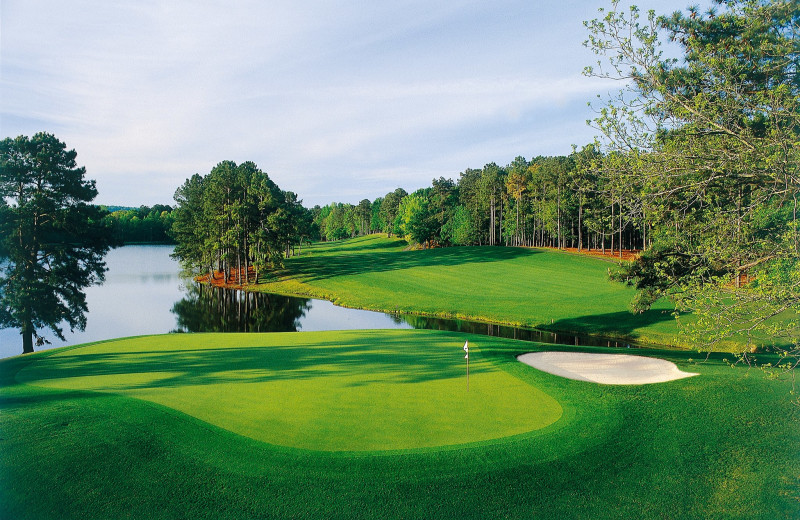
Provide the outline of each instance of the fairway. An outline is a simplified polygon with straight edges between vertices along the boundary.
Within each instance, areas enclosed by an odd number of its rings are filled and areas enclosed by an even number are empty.
[[[400,450],[466,444],[518,435],[543,428],[559,419],[563,410],[552,397],[503,370],[503,363],[490,362],[480,355],[480,343],[489,339],[474,338],[471,349],[469,392],[466,383],[463,336],[445,333],[386,331],[347,331],[326,333],[168,335],[118,340],[62,351],[31,364],[17,375],[18,381],[49,388],[111,392],[163,405],[234,433],[279,446],[325,451]]]
[[[297,257],[287,260],[284,271],[276,278],[257,286],[255,290],[321,298],[348,307],[485,321],[564,332],[620,338],[664,345],[678,345],[680,339],[670,303],[661,301],[646,313],[636,314],[629,312],[629,304],[636,292],[631,288],[608,280],[608,271],[615,263],[591,257],[549,250],[512,247],[455,247],[408,251],[406,241],[375,234],[341,241],[314,244]]]
[[[616,268],[615,262],[556,250],[513,247],[453,247],[422,250],[406,250],[406,241],[379,234],[373,235],[317,244],[303,250],[302,255],[287,260],[285,268],[279,275],[251,288],[259,291],[326,299],[342,306],[373,310],[475,320],[561,332],[628,340],[643,344],[697,348],[680,334],[672,303],[663,298],[643,313],[632,313],[629,306],[636,292],[631,286],[609,280],[608,271]],[[741,351],[747,338],[736,337],[720,342],[714,349],[734,352]],[[785,339],[768,337],[756,332],[751,339],[758,345],[788,345]],[[685,325],[692,322],[692,315],[682,314],[679,321]]]

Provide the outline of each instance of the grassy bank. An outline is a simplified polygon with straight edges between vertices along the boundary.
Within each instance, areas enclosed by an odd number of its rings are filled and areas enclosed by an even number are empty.
[[[792,405],[787,383],[766,379],[757,371],[729,367],[719,360],[691,363],[687,352],[654,352],[701,376],[660,384],[636,386],[605,386],[554,377],[517,362],[515,356],[542,346],[494,338],[472,337],[474,369],[469,394],[464,387],[462,335],[429,331],[374,331],[370,332],[160,336],[110,342],[0,360],[0,517],[5,518],[760,518],[796,518],[800,511],[800,434],[797,405]],[[439,436],[437,446],[425,445],[426,436],[416,434],[427,411],[456,426],[457,438]],[[481,429],[494,428],[493,438],[478,439],[458,420],[474,406],[492,408]],[[392,427],[379,446],[353,446],[355,440],[371,432],[374,414],[391,414]],[[312,389],[338,397],[316,411]],[[498,414],[519,399],[516,423]],[[379,395],[372,408],[347,406],[373,394]],[[378,412],[419,392],[428,397]],[[304,432],[303,423],[311,420],[316,433]],[[315,435],[321,446],[308,449]]]
[[[287,260],[285,269],[272,280],[257,286],[257,290],[327,299],[344,306],[390,312],[418,313],[427,315],[489,321],[558,331],[629,339],[647,343],[683,345],[670,304],[664,300],[643,314],[631,314],[627,308],[635,292],[631,288],[608,281],[607,273],[614,263],[591,257],[549,250],[495,247],[462,247],[407,251],[405,241],[372,235],[338,242],[317,244],[303,251],[303,255]]]

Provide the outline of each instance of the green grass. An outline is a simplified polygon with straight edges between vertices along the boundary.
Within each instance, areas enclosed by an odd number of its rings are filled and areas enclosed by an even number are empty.
[[[475,347],[468,395],[464,383],[461,335],[431,331],[384,331],[238,335],[194,335],[143,337],[44,352],[0,361],[0,518],[660,518],[797,518],[800,513],[800,409],[792,401],[789,382],[766,379],[760,371],[730,367],[717,359],[695,364],[684,351],[649,351],[701,376],[655,385],[607,386],[564,379],[532,369],[514,360],[516,355],[546,346],[487,337],[468,337]],[[491,417],[471,417],[495,433],[480,441],[473,433],[454,439],[444,432],[415,433],[425,426],[416,409],[436,412],[440,423],[457,423],[475,404]],[[380,392],[372,410],[348,408],[317,416],[337,404],[330,402],[318,410],[303,409],[299,403],[316,398],[302,388],[309,385],[322,391],[334,388],[343,404],[370,401],[373,390]],[[353,439],[374,426],[373,414],[394,417],[395,424],[376,446]],[[330,438],[315,450],[303,446],[322,433],[281,431],[310,419]],[[527,417],[492,425],[507,407],[519,409]],[[416,401],[394,411],[386,400],[412,398]],[[267,400],[282,400],[285,406],[260,405]]]
[[[29,366],[16,375],[17,381],[66,390],[112,392],[160,404],[247,437],[281,446],[330,451],[386,450],[435,447],[501,438],[541,429],[559,419],[562,410],[556,401],[481,358],[480,339],[473,343],[468,400],[461,338],[454,335],[410,335],[396,331],[346,331],[325,333],[252,335],[248,334],[171,335],[115,341],[57,353]]]
[[[258,290],[323,298],[344,306],[391,312],[403,312],[488,321],[566,332],[631,339],[641,342],[669,345],[682,345],[670,303],[662,301],[643,314],[633,314],[628,310],[634,289],[608,280],[607,272],[613,263],[592,257],[542,249],[491,247],[460,247],[405,251],[405,242],[378,234],[330,243],[319,243],[305,250],[301,256],[288,260],[285,268],[274,280],[259,286]]]

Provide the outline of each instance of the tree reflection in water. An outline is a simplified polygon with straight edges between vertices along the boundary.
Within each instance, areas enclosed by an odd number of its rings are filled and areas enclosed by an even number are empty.
[[[428,329],[459,332],[499,337],[550,344],[574,346],[596,346],[616,348],[639,348],[629,341],[553,332],[536,329],[517,327],[490,323],[433,317],[406,315],[399,315],[398,318],[407,323],[416,329]]]
[[[176,315],[177,327],[173,332],[290,332],[302,330],[309,325],[309,316],[315,314],[323,317],[324,328],[309,330],[332,330],[372,328],[375,323],[363,316],[373,312],[336,307],[334,313],[332,305],[314,305],[314,300],[263,293],[256,293],[239,290],[217,288],[201,284],[188,284],[187,295],[173,306],[172,313]],[[429,329],[476,334],[552,344],[575,346],[595,346],[625,348],[639,348],[636,344],[628,341],[576,335],[472,321],[399,314],[386,314],[392,319],[381,323],[380,328],[405,328],[409,325],[416,329]]]
[[[187,295],[173,305],[171,312],[176,315],[177,327],[173,332],[278,332],[297,331],[300,326],[300,320],[311,307],[310,300],[302,298],[289,297],[272,294],[248,292],[239,290],[222,289],[200,284],[187,284]]]

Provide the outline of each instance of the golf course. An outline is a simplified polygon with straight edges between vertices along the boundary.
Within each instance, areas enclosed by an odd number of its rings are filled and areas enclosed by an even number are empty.
[[[0,2],[0,335],[0,520],[800,520],[800,5],[797,0],[715,0],[687,6],[667,1],[529,2],[28,2]]]
[[[729,365],[732,355],[663,348],[627,349],[558,346],[431,330],[361,330],[257,334],[172,334],[116,339],[0,360],[0,518],[796,518],[800,510],[800,411],[789,380],[768,378],[760,369]],[[351,306],[474,318],[584,332],[600,331],[649,342],[675,336],[677,328],[667,304],[642,317],[626,311],[629,290],[607,281],[608,261],[554,251],[507,248],[406,250],[404,242],[381,235],[316,245],[286,263],[285,270],[257,289],[324,296]],[[552,374],[521,362],[526,354],[553,351],[629,355],[673,363],[679,379],[649,384],[604,384]]]
[[[673,306],[663,299],[643,313],[631,313],[629,305],[635,294],[634,289],[608,280],[608,271],[616,268],[617,263],[613,257],[604,259],[548,249],[489,247],[454,247],[409,251],[406,241],[382,233],[340,241],[317,243],[286,263],[284,270],[250,289],[273,293],[314,297],[332,301],[341,306],[380,311],[466,319],[634,341],[641,344],[666,345],[685,348],[690,346],[680,334]],[[742,350],[742,342],[733,340],[722,344],[722,348],[732,351]],[[757,337],[757,345],[773,345],[772,339]],[[691,316],[682,316],[682,322],[691,322]]]

